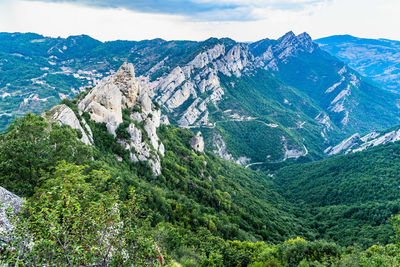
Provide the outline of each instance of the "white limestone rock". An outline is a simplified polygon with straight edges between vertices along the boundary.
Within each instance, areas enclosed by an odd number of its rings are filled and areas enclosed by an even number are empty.
[[[143,124],[144,133],[132,123],[128,126],[127,131],[130,137],[128,140],[122,139],[117,140],[130,154],[131,161],[147,161],[152,168],[155,175],[161,175],[161,167],[159,153],[164,156],[165,150],[157,135],[157,129],[160,125],[161,110],[152,102],[151,95],[155,94],[147,87],[148,83],[142,83],[139,79],[135,77],[134,69],[132,64],[124,63],[116,73],[109,77],[103,79],[78,105],[80,111],[88,112],[92,120],[99,122],[106,123],[107,130],[117,138],[115,131],[123,121],[122,116],[122,109],[136,110],[129,115],[131,119]],[[175,78],[170,78],[168,86],[173,88],[176,81]]]
[[[166,115],[162,115],[160,118],[160,123],[164,125],[170,125],[170,123],[168,117]]]
[[[361,139],[359,134],[357,133],[344,140],[339,144],[332,148],[331,147],[323,151],[329,155],[334,155],[347,151],[355,146],[357,146],[359,143]]]
[[[21,208],[23,201],[21,198],[14,194],[10,192],[4,188],[0,186],[0,244],[3,242],[7,241],[8,239],[7,235],[13,230],[13,224],[6,211],[10,208],[12,209],[12,213],[15,214],[19,212]]]
[[[178,119],[178,124],[185,127],[206,125],[209,123],[207,110],[207,105],[212,102],[215,105],[223,98],[224,92],[217,74],[222,73],[229,76],[234,75],[239,77],[244,70],[250,63],[253,59],[248,50],[248,45],[238,44],[232,47],[229,51],[225,51],[226,47],[222,44],[217,44],[212,48],[200,53],[190,62],[183,66],[178,66],[171,71],[167,76],[161,78],[155,89],[158,95],[156,99],[170,112],[174,114]],[[184,110],[180,110],[178,115],[173,112],[189,101],[191,104]],[[202,98],[197,96],[202,95]]]
[[[204,140],[202,135],[201,132],[199,132],[193,137],[192,137],[191,141],[191,145],[194,150],[198,152],[204,152]]]
[[[63,104],[55,106],[54,106],[54,107],[44,114],[50,122],[59,122],[57,123],[68,125],[72,128],[77,130],[81,132],[82,136],[81,141],[88,145],[93,145],[93,137],[92,132],[90,128],[82,117],[82,124],[78,119],[72,109]]]
[[[143,122],[143,118],[141,113],[137,112],[132,112],[134,113],[131,113],[130,117],[131,119],[136,121],[140,123],[142,120]]]
[[[166,102],[166,104],[169,109],[174,109],[182,105],[190,96],[193,89],[193,84],[189,82],[186,82],[181,88],[176,91],[175,92],[171,98]]]
[[[151,113],[152,109],[152,101],[147,93],[147,91],[140,96],[140,102],[142,110],[142,114],[143,113],[147,115],[147,114]]]
[[[152,150],[147,142],[143,140],[143,136],[141,130],[136,127],[132,122],[127,129],[131,139],[126,142],[128,143],[124,143],[126,149],[130,150],[130,157],[133,162],[142,161],[148,161],[148,162],[152,169],[154,174],[157,176],[161,174],[161,165],[159,156],[155,153]],[[159,146],[157,142],[157,149],[159,148],[162,155],[164,154],[164,146]],[[147,134],[150,133],[146,130]],[[152,143],[153,147],[155,145]],[[158,136],[157,141],[158,143]]]
[[[104,78],[78,105],[79,110],[87,112],[90,114],[91,119],[99,123],[106,123],[108,131],[115,136],[115,131],[122,122],[122,109],[132,107],[136,102],[140,87],[139,82],[135,77],[134,69],[132,64],[124,63],[114,75]]]

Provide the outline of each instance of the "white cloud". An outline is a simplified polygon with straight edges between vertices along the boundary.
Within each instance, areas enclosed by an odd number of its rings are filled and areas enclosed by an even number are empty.
[[[260,20],[225,21],[221,20],[216,21],[192,20],[180,15],[168,15],[141,13],[124,9],[96,8],[63,3],[48,3],[35,1],[9,0],[0,0],[0,31],[15,32],[34,32],[50,36],[60,36],[65,37],[69,35],[86,34],[103,41],[119,39],[140,40],[160,37],[168,40],[178,39],[202,40],[212,37],[228,37],[240,41],[252,41],[267,37],[276,38],[290,30],[300,33],[304,31],[308,32],[315,38],[337,34],[351,34],[357,36],[364,37],[400,39],[398,12],[400,5],[399,0],[344,0],[318,1],[319,4],[300,9],[275,9],[262,3],[278,3],[283,1],[273,0],[260,0],[252,1],[253,7],[248,10],[248,16],[254,16]],[[245,0],[218,0],[218,3],[223,3],[243,4]],[[283,3],[308,3],[308,0],[284,0]],[[224,11],[211,11],[210,16],[224,16]],[[210,0],[195,0],[199,1],[212,1]]]

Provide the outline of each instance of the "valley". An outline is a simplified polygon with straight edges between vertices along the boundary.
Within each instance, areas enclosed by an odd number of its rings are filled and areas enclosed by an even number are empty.
[[[297,35],[290,31],[276,40],[265,39],[248,44],[225,38],[211,38],[203,42],[154,40],[101,42],[84,35],[65,38],[50,38],[35,34],[0,33],[0,106],[2,131],[0,138],[0,261],[30,265],[77,265],[122,266],[395,266],[399,263],[400,213],[399,177],[400,133],[399,94],[358,73],[358,65],[329,54],[306,33]]]

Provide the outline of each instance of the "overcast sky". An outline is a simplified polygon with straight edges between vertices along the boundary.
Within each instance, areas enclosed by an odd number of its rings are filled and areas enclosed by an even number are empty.
[[[33,0],[0,0],[0,32],[34,32],[53,37],[86,34],[103,41],[120,39],[129,40],[137,40],[158,38],[169,39],[203,40],[212,37],[229,37],[238,41],[253,41],[265,38],[276,38],[291,30],[297,33],[308,32],[314,39],[337,34],[351,34],[359,37],[395,39],[400,41],[400,0],[213,0]]]

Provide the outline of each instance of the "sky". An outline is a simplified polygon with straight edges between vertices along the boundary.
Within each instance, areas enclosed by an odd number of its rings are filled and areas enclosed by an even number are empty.
[[[400,5],[400,0],[0,0],[0,32],[33,32],[53,37],[86,34],[101,41],[120,40],[138,40],[158,38],[169,40],[204,40],[210,37],[229,37],[238,41],[254,41],[265,38],[277,38],[291,30],[298,34],[307,31],[314,39],[339,34],[349,34],[360,37],[369,38],[383,38],[400,40],[400,21],[399,17]]]

